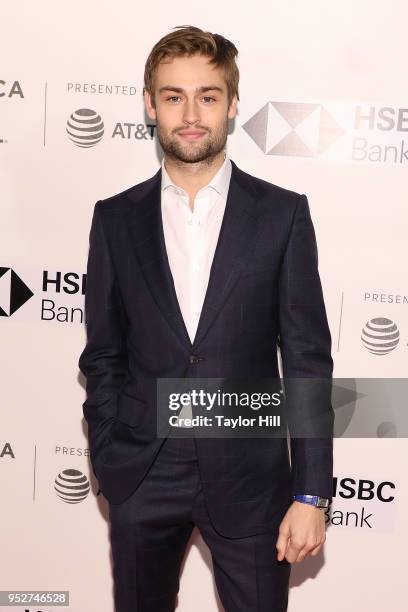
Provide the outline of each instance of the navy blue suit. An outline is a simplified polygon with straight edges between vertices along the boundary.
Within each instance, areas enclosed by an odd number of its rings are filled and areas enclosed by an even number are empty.
[[[102,492],[117,513],[120,505],[130,500],[159,455],[164,439],[156,436],[156,382],[158,378],[209,377],[279,377],[277,350],[280,346],[284,378],[332,378],[331,341],[318,269],[317,247],[307,197],[257,178],[241,170],[232,161],[232,173],[225,211],[196,336],[191,343],[179,306],[166,253],[160,207],[161,169],[151,178],[119,194],[96,203],[91,226],[86,291],[87,343],[79,359],[79,367],[87,379],[87,398],[82,408],[88,427],[91,462]],[[228,538],[243,538],[269,532],[277,526],[292,502],[292,493],[307,493],[332,498],[333,443],[332,435],[322,438],[292,438],[290,446],[291,465],[285,438],[196,438],[194,442],[200,473],[202,492],[212,524],[219,534]],[[308,400],[307,393],[299,405],[305,420],[314,415],[313,393]],[[333,423],[333,410],[329,399],[322,408],[329,423]]]

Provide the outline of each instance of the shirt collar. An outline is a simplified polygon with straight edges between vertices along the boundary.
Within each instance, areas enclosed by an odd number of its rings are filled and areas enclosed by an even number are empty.
[[[228,156],[226,155],[223,163],[215,175],[208,184],[204,187],[202,189],[209,187],[213,188],[218,193],[226,200],[227,198],[232,170],[232,165]],[[177,190],[185,191],[181,188],[174,184],[165,168],[164,161],[164,156],[161,165],[162,172],[161,185],[162,191],[170,186],[174,187]]]

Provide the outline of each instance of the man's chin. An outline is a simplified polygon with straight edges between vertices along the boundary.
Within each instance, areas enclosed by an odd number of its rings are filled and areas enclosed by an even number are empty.
[[[197,156],[191,157],[178,157],[179,161],[186,163],[192,163],[190,164],[197,163],[203,161],[204,161],[210,157],[210,155],[206,154],[204,155]]]
[[[167,153],[172,157],[177,160],[184,163],[197,163],[205,160],[213,156],[212,151],[181,151],[169,150]]]

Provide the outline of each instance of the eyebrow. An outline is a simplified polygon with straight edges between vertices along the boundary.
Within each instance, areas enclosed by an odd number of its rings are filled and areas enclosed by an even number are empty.
[[[195,92],[200,93],[204,93],[208,91],[217,91],[223,94],[224,90],[222,87],[214,85],[209,85],[211,86],[203,86],[196,88]],[[167,85],[162,87],[161,87],[158,92],[158,93],[162,93],[164,91],[170,91],[178,93],[184,93],[185,91],[183,88]]]

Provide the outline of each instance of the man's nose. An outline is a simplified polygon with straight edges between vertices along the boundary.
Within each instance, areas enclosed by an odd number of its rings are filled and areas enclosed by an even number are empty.
[[[194,99],[190,100],[187,100],[184,106],[183,119],[185,121],[188,123],[194,123],[200,120],[199,109],[197,103]]]

